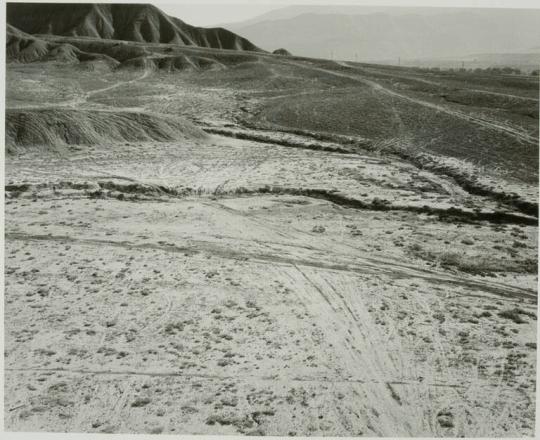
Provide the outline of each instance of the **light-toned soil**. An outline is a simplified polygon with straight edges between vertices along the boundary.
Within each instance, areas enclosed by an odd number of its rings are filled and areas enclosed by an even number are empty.
[[[238,126],[239,115],[255,110],[256,98],[230,86],[208,87],[194,84],[195,72],[167,76],[138,73],[127,77],[108,75],[92,86],[74,75],[77,105],[69,95],[54,104],[92,109],[139,108],[170,115],[180,115],[207,127],[229,130],[229,134],[171,142],[129,142],[52,148],[37,146],[20,149],[6,159],[5,332],[5,427],[12,431],[36,431],[327,436],[530,436],[534,435],[537,303],[537,219],[490,195],[472,195],[452,177],[376,149],[289,133],[252,130]],[[510,180],[523,199],[535,200],[536,187]],[[25,102],[20,88],[13,108],[34,104],[34,97]],[[132,90],[155,81],[144,97]],[[53,87],[49,76],[38,89],[45,92]],[[27,77],[39,82],[36,70]]]

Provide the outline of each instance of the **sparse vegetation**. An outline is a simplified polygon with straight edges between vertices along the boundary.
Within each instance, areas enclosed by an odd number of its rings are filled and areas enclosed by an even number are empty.
[[[511,320],[517,324],[522,324],[528,322],[521,316],[528,316],[536,320],[536,315],[535,315],[520,308],[514,308],[510,309],[504,310],[498,313],[498,316]]]
[[[191,432],[216,434],[325,436],[380,435],[524,436],[533,434],[535,370],[537,215],[537,78],[505,72],[425,70],[192,47],[178,44],[116,41],[47,36],[46,52],[58,44],[71,62],[9,63],[7,70],[7,128],[10,153],[6,159],[5,334],[5,425],[13,431],[41,430],[185,434]],[[78,59],[89,51],[115,59],[113,64]]]

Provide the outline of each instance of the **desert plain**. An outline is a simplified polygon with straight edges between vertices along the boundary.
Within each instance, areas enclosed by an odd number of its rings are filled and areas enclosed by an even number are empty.
[[[116,55],[117,66],[103,60],[73,63],[57,60],[7,64],[5,195],[5,429],[12,431],[330,436],[534,436],[535,415],[537,297],[538,77],[439,72],[257,53],[114,41],[105,43],[87,38],[43,36],[43,40]]]

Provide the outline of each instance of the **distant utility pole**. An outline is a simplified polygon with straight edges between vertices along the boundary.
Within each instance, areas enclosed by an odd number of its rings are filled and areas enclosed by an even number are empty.
[[[398,58],[398,65],[399,67],[401,63],[401,59],[399,56]]]
[[[357,63],[358,59],[358,55],[359,54],[355,53],[355,60]]]
[[[330,59],[333,59],[333,50],[331,50],[330,53]]]
[[[461,66],[463,70],[464,68],[464,61],[462,61],[462,66]]]

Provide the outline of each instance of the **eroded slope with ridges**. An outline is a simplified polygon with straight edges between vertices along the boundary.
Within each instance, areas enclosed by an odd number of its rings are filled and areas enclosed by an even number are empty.
[[[183,45],[239,50],[260,51],[260,49],[244,38],[223,28],[203,28],[192,26],[179,19],[168,16],[154,6],[143,4],[54,4],[10,3],[7,7],[7,22],[29,34],[43,34],[69,36],[76,36],[133,41],[139,42],[168,43]]]

